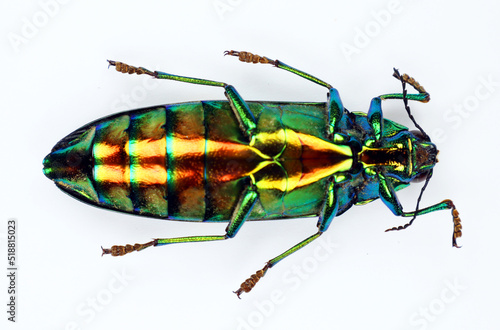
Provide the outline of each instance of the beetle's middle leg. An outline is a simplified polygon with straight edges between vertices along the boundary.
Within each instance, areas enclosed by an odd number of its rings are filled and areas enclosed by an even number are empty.
[[[278,68],[288,71],[328,89],[329,90],[328,95],[327,109],[326,109],[328,117],[327,135],[332,139],[338,142],[346,140],[346,137],[336,134],[339,123],[344,113],[344,108],[337,89],[333,88],[330,84],[303,71],[294,68],[278,60],[272,60],[267,57],[258,55],[243,51],[236,51],[232,50],[230,51],[225,51],[223,55],[237,56],[241,62],[252,63],[271,64]]]
[[[313,241],[320,236],[323,232],[327,230],[330,224],[338,211],[339,203],[337,196],[339,195],[338,188],[336,189],[334,179],[328,185],[323,206],[317,223],[318,231],[304,240],[284,252],[276,257],[268,261],[262,269],[258,271],[241,284],[240,288],[234,292],[239,297],[244,292],[250,292],[259,280],[264,276],[267,271],[280,261]]]
[[[234,87],[225,83],[204,79],[181,76],[171,74],[158,71],[153,71],[140,67],[131,66],[121,62],[112,61],[108,61],[111,66],[115,66],[117,71],[124,73],[141,75],[142,74],[146,74],[158,79],[163,79],[174,80],[182,82],[211,86],[222,87],[225,89],[225,94],[236,117],[244,133],[250,141],[252,140],[254,131],[256,127],[256,121],[248,105],[239,94]]]
[[[187,237],[165,238],[155,239],[147,243],[142,244],[136,243],[134,246],[129,244],[124,246],[115,245],[108,249],[103,248],[103,254],[110,254],[113,256],[122,256],[134,251],[140,251],[151,246],[158,246],[179,243],[212,241],[219,240],[223,240],[234,237],[237,233],[250,214],[258,198],[258,194],[255,185],[250,185],[242,194],[236,206],[226,230],[225,235],[209,236],[191,236]]]

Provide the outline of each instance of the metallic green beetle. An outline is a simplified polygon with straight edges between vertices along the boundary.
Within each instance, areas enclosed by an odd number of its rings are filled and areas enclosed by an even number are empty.
[[[44,173],[60,188],[74,197],[96,206],[139,215],[165,219],[210,222],[229,221],[224,235],[183,237],[156,239],[144,244],[126,245],[103,249],[103,253],[118,256],[150,247],[176,243],[221,240],[234,237],[245,221],[319,216],[317,232],[266,263],[265,267],[245,281],[235,293],[249,292],[267,270],[286,257],[314,240],[327,230],[334,217],[342,214],[355,204],[364,204],[378,198],[397,216],[414,217],[409,223],[389,230],[403,229],[411,225],[416,216],[439,210],[451,209],[454,221],[453,246],[457,246],[456,239],[461,236],[461,225],[457,210],[450,199],[419,210],[419,196],[416,211],[404,212],[395,192],[424,177],[428,183],[436,162],[437,148],[419,126],[420,131],[410,131],[404,126],[383,118],[380,101],[387,99],[402,99],[409,114],[408,100],[427,102],[430,95],[414,79],[395,70],[395,77],[403,83],[403,93],[387,94],[373,98],[368,113],[351,113],[344,108],[337,91],[330,84],[278,61],[246,52],[228,51],[226,55],[238,56],[241,61],[274,65],[329,89],[327,103],[249,102],[243,100],[234,87],[225,83],[176,75],[134,67],[119,62],[109,61],[120,72],[132,74],[146,74],[158,79],[165,79],[224,88],[227,101],[205,101],[165,105],[129,111],[109,116],[86,125],[61,140],[44,160]],[[405,83],[414,87],[418,94],[406,94]]]

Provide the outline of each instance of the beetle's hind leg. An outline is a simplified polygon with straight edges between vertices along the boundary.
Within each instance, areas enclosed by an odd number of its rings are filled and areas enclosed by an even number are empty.
[[[102,254],[110,254],[113,256],[122,256],[134,251],[139,251],[152,246],[158,246],[178,243],[197,242],[223,240],[234,237],[237,233],[250,214],[258,198],[258,194],[255,186],[251,185],[243,192],[238,203],[237,204],[227,227],[225,235],[207,236],[194,236],[170,238],[163,238],[155,239],[144,244],[126,245],[125,246],[115,245],[108,249],[102,248]]]
[[[158,71],[151,71],[142,67],[136,67],[120,62],[108,60],[110,66],[115,66],[116,70],[123,73],[134,74],[146,74],[157,79],[164,79],[196,84],[211,86],[222,87],[225,89],[225,94],[236,117],[244,133],[251,142],[256,126],[256,121],[248,105],[233,86],[225,83],[204,79],[181,76],[171,74]]]

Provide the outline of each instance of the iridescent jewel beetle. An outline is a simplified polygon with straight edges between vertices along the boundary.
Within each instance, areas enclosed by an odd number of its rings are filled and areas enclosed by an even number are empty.
[[[164,105],[118,113],[95,121],[80,128],[58,142],[44,161],[44,173],[61,189],[76,198],[95,206],[138,215],[163,219],[208,222],[229,222],[224,235],[198,236],[155,239],[144,244],[117,246],[102,251],[117,257],[149,247],[178,243],[223,240],[234,237],[245,221],[318,216],[317,232],[266,263],[265,267],[245,281],[235,293],[249,292],[269,268],[314,240],[327,230],[335,216],[341,215],[353,205],[365,204],[378,198],[397,216],[412,217],[409,223],[388,230],[401,230],[411,225],[416,216],[440,210],[451,209],[454,225],[452,244],[457,247],[456,239],[461,236],[460,218],[452,201],[448,200],[420,209],[419,202],[437,161],[437,149],[411,115],[407,100],[429,102],[429,94],[414,79],[395,70],[393,75],[402,82],[403,92],[383,95],[373,98],[367,114],[347,111],[343,106],[337,90],[322,80],[275,60],[245,52],[229,51],[225,55],[238,56],[242,62],[270,64],[309,80],[328,89],[327,103],[279,102],[246,102],[233,86],[220,82],[174,75],[135,67],[119,62],[109,61],[120,73],[145,74],[157,79],[165,79],[224,88],[227,101],[204,101]],[[410,131],[404,126],[383,118],[381,102],[388,99],[402,99],[408,114],[419,130]],[[397,198],[396,191],[425,178],[415,211],[405,212]],[[405,84],[413,86],[418,93],[407,94]]]

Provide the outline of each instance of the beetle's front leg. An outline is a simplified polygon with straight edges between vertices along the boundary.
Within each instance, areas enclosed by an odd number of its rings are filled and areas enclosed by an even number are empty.
[[[382,135],[383,129],[383,115],[381,107],[381,97],[376,97],[372,99],[369,110],[367,116],[368,122],[374,133],[374,138],[376,142],[380,141]],[[370,144],[370,142],[367,143]]]
[[[451,200],[446,200],[431,206],[411,212],[404,212],[401,204],[398,199],[395,191],[390,181],[385,176],[382,172],[378,172],[379,188],[379,194],[381,199],[388,208],[396,215],[404,217],[413,217],[430,213],[436,211],[449,209],[451,211],[453,219],[454,227],[452,238],[452,245],[455,247],[459,247],[457,244],[457,238],[462,237],[462,227],[459,213]],[[400,230],[405,229],[411,225],[413,220],[406,225],[392,228],[386,231]]]
[[[113,246],[109,249],[102,248],[102,254],[110,254],[113,256],[122,256],[134,251],[140,251],[151,246],[158,246],[179,243],[223,240],[234,237],[237,233],[250,214],[258,198],[258,194],[254,185],[251,185],[243,192],[234,210],[230,221],[226,229],[226,235],[208,236],[191,236],[187,237],[165,238],[155,239],[147,243],[143,244],[128,245],[122,246],[117,245]]]
[[[430,96],[423,86],[418,83],[415,79],[406,74],[401,75],[397,69],[394,69],[393,76],[402,82],[407,83],[413,87],[414,87],[418,94],[394,93],[381,95],[380,98],[384,100],[387,99],[402,99],[407,98],[407,99],[421,102],[425,103],[430,100]]]
[[[338,194],[338,188],[336,188],[334,179],[327,186],[327,190],[325,195],[325,199],[319,218],[317,225],[319,231],[284,252],[276,257],[268,261],[262,269],[258,271],[241,284],[240,288],[234,292],[240,299],[240,295],[244,292],[250,292],[259,280],[266,274],[267,270],[271,268],[280,261],[313,241],[320,236],[323,232],[327,230],[330,224],[337,213],[339,207]]]
[[[394,93],[381,95],[372,99],[368,114],[368,121],[374,133],[374,141],[368,141],[368,144],[376,141],[380,141],[383,130],[383,118],[381,106],[381,101],[389,99],[404,99],[406,109],[411,119],[419,129],[423,132],[413,118],[407,104],[407,100],[413,100],[423,102],[427,102],[431,99],[429,93],[413,78],[405,74],[401,75],[397,69],[394,69],[394,74],[392,75],[403,83],[403,93]],[[404,86],[405,82],[409,84],[417,90],[418,94],[407,94]]]
[[[303,71],[294,68],[278,60],[273,60],[267,57],[243,51],[236,51],[232,50],[230,51],[225,51],[224,55],[237,56],[241,62],[251,63],[270,64],[278,68],[288,71],[328,89],[328,97],[327,108],[328,124],[326,132],[330,139],[339,142],[346,140],[346,137],[337,134],[337,128],[341,120],[344,113],[344,108],[337,89],[333,88],[330,84]]]

